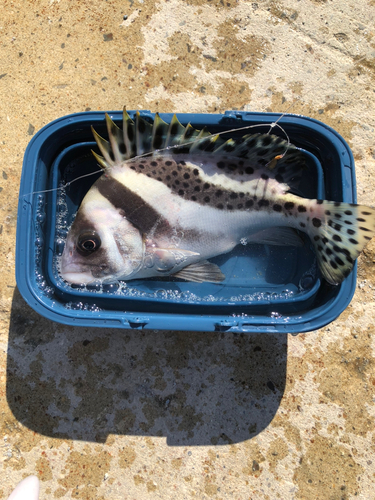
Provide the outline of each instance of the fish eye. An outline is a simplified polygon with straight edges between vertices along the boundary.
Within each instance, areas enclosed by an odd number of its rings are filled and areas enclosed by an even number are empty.
[[[78,237],[77,246],[77,251],[83,255],[87,255],[92,253],[99,249],[101,244],[101,240],[98,234],[95,231],[91,232],[83,233]]]

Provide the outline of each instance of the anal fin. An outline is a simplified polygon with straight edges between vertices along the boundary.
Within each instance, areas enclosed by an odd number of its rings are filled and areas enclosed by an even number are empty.
[[[272,227],[260,231],[246,238],[247,242],[251,244],[265,244],[277,246],[289,246],[302,247],[304,244],[303,240],[295,229],[288,227]]]

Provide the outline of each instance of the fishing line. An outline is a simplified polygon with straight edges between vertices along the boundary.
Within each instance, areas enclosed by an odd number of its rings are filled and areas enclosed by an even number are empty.
[[[44,190],[29,192],[31,193],[27,193],[22,196],[23,198],[31,195],[47,193],[60,190],[64,190],[65,189],[75,182],[83,178],[85,178],[94,175],[103,171],[102,167],[100,169],[90,173],[83,175],[80,176],[74,179],[63,184],[63,186],[58,187]]]
[[[266,135],[269,135],[272,129],[276,127],[280,129],[284,134],[287,140],[287,145],[286,149],[282,155],[278,155],[278,160],[285,156],[291,144],[290,139],[287,133],[283,127],[278,123],[295,105],[299,101],[296,99],[279,117],[275,122],[269,123],[260,123],[252,125],[230,129],[208,135],[204,137],[198,139],[196,138],[191,141],[178,144],[159,149],[138,155],[129,159],[133,161],[139,158],[150,156],[155,152],[159,152],[168,151],[172,149],[177,148],[183,145],[188,145],[193,144],[197,142],[221,135],[228,134],[234,132],[244,131],[253,128],[266,127],[270,127]]]
[[[193,144],[197,142],[206,140],[213,137],[220,135],[228,134],[234,132],[248,130],[252,128],[267,127],[269,126],[270,128],[266,135],[268,135],[272,128],[277,127],[281,129],[287,139],[287,146],[282,156],[284,156],[287,152],[291,143],[289,137],[284,128],[280,126],[276,121],[272,123],[267,123],[263,124],[261,123],[252,125],[248,125],[243,127],[235,128],[207,135],[201,138],[196,138],[191,141],[186,142],[179,144],[173,145],[147,152],[140,155],[135,156],[124,161],[123,163],[130,161],[132,162],[140,158],[151,156],[156,153],[167,151],[184,146]],[[285,114],[279,117],[278,122]]]
[[[279,128],[283,133],[288,141],[284,152],[273,159],[266,165],[271,169],[275,166],[277,161],[285,156],[291,144],[289,136],[283,127],[278,123],[296,103],[295,100],[287,109],[286,111],[282,113],[276,121],[271,123],[260,123],[226,130],[208,135],[199,139],[196,138],[191,141],[166,147],[138,155],[123,162],[125,163],[128,161],[134,162],[136,160],[144,157],[151,156],[156,152],[170,151],[181,146],[191,145],[197,142],[209,139],[210,138],[226,134],[235,133],[261,127],[270,127],[266,135],[269,135],[275,127]],[[71,186],[75,182],[84,178],[103,172],[101,167],[100,169],[78,177],[65,183],[59,187],[49,189],[34,191],[22,195],[22,199],[36,194],[43,194],[63,190]]]

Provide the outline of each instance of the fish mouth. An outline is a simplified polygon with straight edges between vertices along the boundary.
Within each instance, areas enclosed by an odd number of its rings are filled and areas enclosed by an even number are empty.
[[[60,261],[59,270],[59,275],[62,279],[70,284],[81,285],[85,285],[98,280],[93,274],[92,269],[87,266],[87,265],[79,263],[66,262],[66,255],[64,260],[64,253]]]
[[[63,253],[59,260],[58,267],[58,271],[59,275],[62,279],[70,284],[81,285],[85,285],[98,280],[94,276],[92,267],[87,265],[87,263],[74,260],[70,258],[67,246],[66,245]]]
[[[98,280],[97,279],[96,277],[95,279],[91,272],[73,271],[66,271],[62,273],[60,273],[61,278],[65,281],[71,284],[81,285],[85,285]]]

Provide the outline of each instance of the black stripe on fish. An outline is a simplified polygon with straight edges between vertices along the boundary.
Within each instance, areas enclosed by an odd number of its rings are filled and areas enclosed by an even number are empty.
[[[97,181],[96,185],[101,195],[105,197],[114,207],[123,211],[127,219],[139,229],[142,234],[149,233],[154,229],[158,227],[158,232],[170,229],[168,221],[156,210],[151,206],[142,198],[131,190],[115,179],[110,177],[103,176]]]

